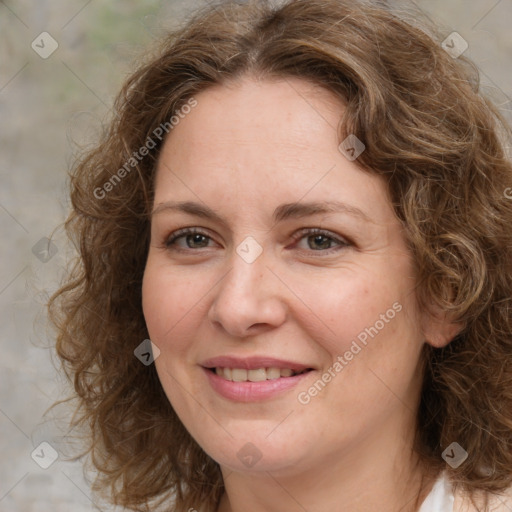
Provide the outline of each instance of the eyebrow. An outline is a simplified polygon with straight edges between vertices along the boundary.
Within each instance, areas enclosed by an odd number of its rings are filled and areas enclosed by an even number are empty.
[[[356,207],[339,201],[328,201],[324,202],[302,202],[282,204],[275,209],[273,215],[274,222],[279,222],[290,219],[297,219],[320,214],[338,213],[342,213],[350,215],[366,222],[373,222],[363,211]],[[176,211],[216,221],[225,225],[227,224],[224,218],[212,209],[205,205],[197,202],[189,201],[168,201],[158,204],[152,212],[151,217],[167,211]]]

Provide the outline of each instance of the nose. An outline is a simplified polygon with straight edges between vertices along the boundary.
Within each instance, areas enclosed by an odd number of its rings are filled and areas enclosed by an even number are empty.
[[[231,336],[241,338],[261,333],[280,326],[285,322],[287,314],[283,285],[279,279],[267,266],[267,262],[264,251],[254,262],[248,263],[237,254],[233,254],[231,268],[214,289],[215,294],[208,313],[209,320],[221,328]]]

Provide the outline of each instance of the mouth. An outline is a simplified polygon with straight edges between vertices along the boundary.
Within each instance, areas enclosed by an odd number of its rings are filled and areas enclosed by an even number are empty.
[[[290,391],[316,372],[314,367],[298,362],[262,355],[256,355],[248,357],[243,357],[232,355],[223,355],[202,361],[201,365],[211,388],[222,397],[233,402],[259,402],[265,400],[286,399]]]
[[[254,356],[244,358],[232,355],[215,357],[202,362],[201,366],[210,386],[218,395],[233,402],[259,402],[287,397],[290,391],[316,372],[315,368],[299,362],[264,356]]]
[[[307,368],[300,370],[295,370],[291,368],[266,367],[252,369],[225,367],[218,366],[205,369],[228,381],[237,382],[260,382],[268,380],[277,380],[277,379],[293,377],[312,371],[312,368]]]

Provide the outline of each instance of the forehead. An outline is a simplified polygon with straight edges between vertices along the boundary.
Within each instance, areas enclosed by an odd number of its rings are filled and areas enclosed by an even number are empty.
[[[307,195],[309,200],[352,200],[357,203],[356,190],[363,191],[366,197],[359,197],[359,203],[368,202],[369,189],[382,200],[386,194],[379,176],[361,170],[356,163],[346,159],[339,151],[338,127],[344,111],[344,103],[331,92],[315,84],[296,78],[270,81],[247,78],[237,82],[208,88],[196,96],[197,105],[173,129],[166,140],[159,159],[154,202],[176,199],[190,199],[211,202],[233,201],[233,196],[244,197],[256,207],[272,206],[285,202],[296,202]],[[374,207],[378,208],[377,197],[373,197]]]
[[[300,160],[300,155],[316,146],[320,150],[337,145],[337,128],[343,112],[343,103],[327,90],[303,80],[292,78],[270,81],[262,81],[247,78],[224,85],[217,85],[207,89],[196,96],[197,106],[171,131],[164,148],[181,157],[189,156],[197,160],[209,154],[206,164],[245,156],[253,162],[264,160],[266,155],[272,159],[283,158]],[[319,148],[319,138],[323,139]]]

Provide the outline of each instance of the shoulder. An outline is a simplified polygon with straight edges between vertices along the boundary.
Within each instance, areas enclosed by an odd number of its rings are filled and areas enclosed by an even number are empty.
[[[468,495],[462,492],[456,492],[454,495],[454,503],[453,512],[512,512],[512,487],[499,494],[488,494],[488,504],[487,508],[484,507],[485,501],[485,496],[482,494],[476,494],[472,501]]]

